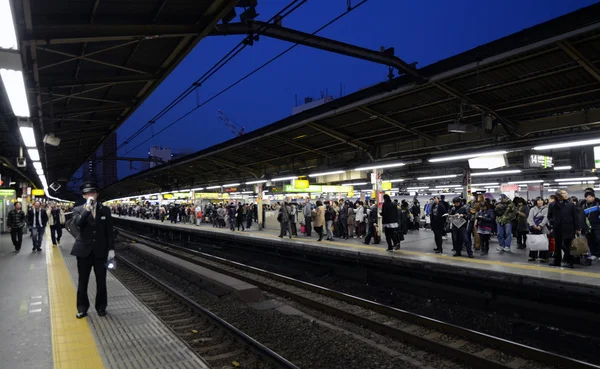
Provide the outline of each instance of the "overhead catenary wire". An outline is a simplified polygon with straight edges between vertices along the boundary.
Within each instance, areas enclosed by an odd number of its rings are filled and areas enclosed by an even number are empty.
[[[239,54],[243,50],[252,43],[253,33],[243,39],[193,83],[185,90],[176,97],[165,107],[144,125],[141,127],[122,143],[117,147],[117,151],[123,148],[136,138],[161,118],[193,92],[199,88],[223,67]],[[264,29],[269,27],[270,22],[279,21],[291,14],[309,0],[293,0],[269,19],[256,33],[261,33]]]
[[[296,43],[291,46],[270,59],[261,65],[228,86],[212,96],[201,104],[196,106],[163,128],[159,131],[131,149],[127,151],[125,155],[129,154],[153,138],[179,122],[186,117],[237,85],[264,68],[299,45],[299,43]],[[369,0],[363,0],[353,6],[348,8],[347,10],[336,17],[310,34],[314,35],[326,28],[368,1]]]

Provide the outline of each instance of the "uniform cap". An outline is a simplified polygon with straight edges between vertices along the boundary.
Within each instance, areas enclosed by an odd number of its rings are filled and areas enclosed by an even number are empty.
[[[82,193],[97,192],[97,183],[94,181],[88,181],[83,183],[82,183],[80,187]]]

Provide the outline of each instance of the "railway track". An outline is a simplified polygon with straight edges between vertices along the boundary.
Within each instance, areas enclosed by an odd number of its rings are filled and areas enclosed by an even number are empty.
[[[115,270],[114,274],[131,292],[151,310],[194,351],[208,364],[213,368],[228,368],[235,367],[253,369],[270,369],[274,368],[289,369],[298,369],[296,366],[268,348],[185,296],[122,256],[118,256],[119,268]]]
[[[595,365],[475,331],[367,300],[250,266],[161,241],[119,229],[121,236],[216,271],[239,279],[255,285],[262,289],[290,299],[300,304],[367,328],[379,334],[410,344],[427,351],[433,352],[473,367],[481,368],[504,369],[539,368],[540,364],[554,368],[600,368]]]

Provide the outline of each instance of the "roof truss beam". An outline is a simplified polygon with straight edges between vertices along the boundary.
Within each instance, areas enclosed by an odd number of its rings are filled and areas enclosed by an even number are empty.
[[[361,141],[355,139],[349,136],[338,131],[335,131],[325,127],[317,123],[313,122],[306,125],[330,137],[363,151],[368,152],[371,150],[371,146]]]
[[[431,141],[435,141],[434,137],[430,135],[411,128],[407,126],[407,125],[396,120],[379,113],[372,109],[365,106],[358,108],[358,110],[365,113],[371,117],[375,117],[380,120],[389,124],[402,130],[413,134],[421,138]]]
[[[557,43],[560,48],[570,57],[575,61],[582,67],[592,76],[598,81],[600,81],[600,71],[583,55],[575,48],[575,46],[570,43],[566,40],[564,40]]]
[[[160,79],[160,75],[135,75],[137,76],[129,75],[131,76],[110,77],[81,80],[77,79],[69,80],[61,80],[55,81],[49,78],[47,82],[42,82],[40,88],[63,88],[78,87],[96,85],[111,85],[146,82],[152,82]]]

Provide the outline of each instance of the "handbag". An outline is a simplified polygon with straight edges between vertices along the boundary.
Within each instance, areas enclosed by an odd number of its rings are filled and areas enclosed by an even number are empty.
[[[589,252],[589,248],[586,237],[576,236],[571,243],[570,248],[570,252],[572,256],[579,256],[590,253]]]
[[[527,239],[526,244],[530,251],[547,251],[549,248],[549,241],[547,236],[543,234],[531,234]]]

